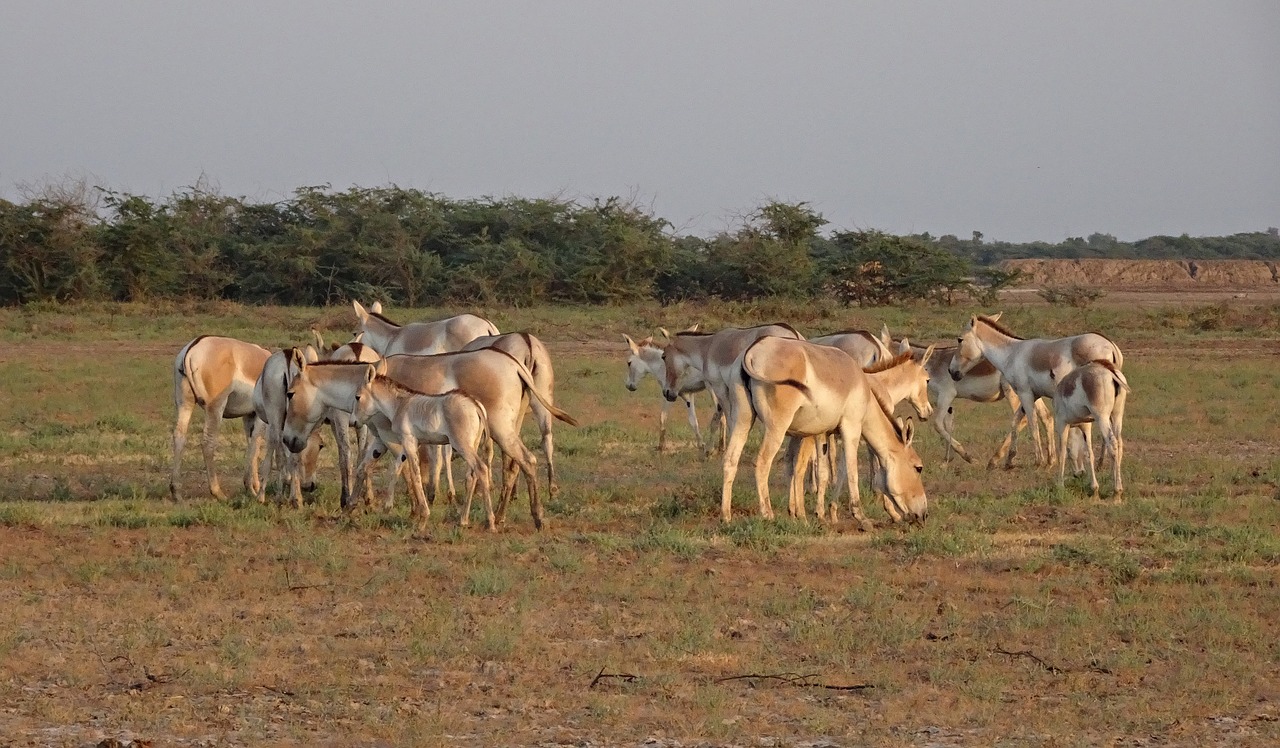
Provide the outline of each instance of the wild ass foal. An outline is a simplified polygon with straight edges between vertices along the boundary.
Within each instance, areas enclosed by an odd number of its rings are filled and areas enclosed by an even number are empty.
[[[530,494],[530,510],[536,527],[542,528],[543,517],[535,473],[536,459],[520,440],[520,426],[528,397],[541,398],[536,384],[526,368],[506,352],[495,349],[422,356],[399,355],[388,357],[377,364],[377,372],[419,392],[440,393],[458,389],[479,401],[486,409],[490,436],[523,474]],[[326,406],[353,412],[355,393],[363,383],[365,372],[356,365],[322,363],[307,366],[296,376],[290,389],[290,403],[284,436],[286,446],[297,451],[302,448],[309,433],[322,418]],[[504,503],[499,506],[497,517],[501,521],[509,495],[516,490],[516,474],[504,475]],[[577,425],[573,418],[549,402],[542,401],[542,405],[557,419]],[[370,445],[360,463],[366,465],[381,454],[376,443]]]
[[[624,333],[623,338],[627,343],[630,351],[627,361],[627,377],[625,385],[628,390],[634,392],[645,377],[651,375],[658,381],[660,388],[665,378],[665,369],[663,361],[663,348],[655,344],[651,335],[638,343]],[[710,451],[703,439],[692,395],[707,389],[705,381],[698,377],[684,383],[678,395],[687,408],[688,420],[693,431],[700,451]],[[664,397],[659,419],[659,436],[657,449],[660,453],[665,450],[666,422],[673,403]],[[713,418],[719,417],[719,413],[713,414]]]
[[[1053,398],[1057,387],[1057,381],[1072,369],[1095,360],[1107,361],[1117,369],[1123,369],[1123,356],[1118,346],[1101,334],[1091,333],[1056,339],[1022,339],[999,324],[997,315],[973,316],[958,336],[959,346],[949,366],[950,377],[958,382],[984,358],[995,367],[1019,398],[1021,414],[1031,425],[1036,422],[1035,402],[1042,397]],[[1039,465],[1050,465],[1057,456],[1042,447],[1038,427],[1032,429]],[[1011,464],[1017,448],[1018,417],[1014,418],[1007,464]],[[1121,402],[1119,412],[1123,414],[1124,391],[1118,397]],[[1122,417],[1114,423],[1118,432],[1122,426]]]
[[[923,520],[927,512],[927,499],[921,479],[923,465],[911,444],[914,431],[911,421],[894,420],[881,398],[876,397],[867,375],[841,350],[800,341],[765,336],[751,345],[739,360],[750,409],[745,418],[731,419],[732,429],[727,454],[740,454],[754,416],[764,423],[764,437],[755,464],[756,482],[762,516],[773,517],[768,495],[768,478],[772,462],[785,437],[814,437],[837,431],[843,443],[852,514],[865,530],[873,526],[861,510],[857,474],[857,447],[862,438],[880,460],[880,472],[873,476],[873,486],[883,487],[895,511],[890,514],[895,518]],[[725,497],[729,497],[732,472],[727,468]],[[791,480],[793,501],[801,481]],[[723,504],[722,513],[728,519],[728,503]]]
[[[1111,457],[1113,471],[1114,501],[1122,501],[1121,463],[1123,458],[1123,441],[1118,424],[1122,421],[1126,394],[1130,389],[1122,372],[1110,361],[1096,360],[1077,367],[1058,379],[1053,401],[1055,430],[1058,440],[1058,486],[1064,485],[1067,454],[1067,430],[1076,425],[1083,434],[1093,499],[1099,498],[1099,490],[1094,461],[1091,424],[1096,423],[1104,441],[1104,452]]]
[[[421,322],[399,325],[378,312],[368,310],[357,301],[352,301],[357,321],[357,333],[364,333],[363,342],[383,356],[399,354],[426,355],[456,351],[478,337],[499,335],[498,329],[492,322],[471,314],[464,314],[433,322]]]
[[[434,396],[415,391],[377,374],[375,365],[366,365],[365,382],[356,393],[354,415],[359,422],[367,421],[376,413],[388,420],[403,451],[403,459],[408,469],[408,479],[420,530],[424,529],[430,513],[430,506],[422,487],[422,477],[418,451],[419,444],[447,444],[465,460],[469,472],[467,498],[459,519],[460,526],[469,526],[470,505],[475,486],[479,483],[485,502],[488,530],[495,531],[496,525],[492,502],[489,462],[479,454],[487,431],[487,415],[483,404],[457,389]]]
[[[271,352],[262,347],[227,337],[199,336],[183,346],[176,356],[173,369],[176,416],[172,437],[173,461],[169,492],[175,501],[181,498],[180,468],[191,414],[196,405],[205,411],[203,451],[211,495],[222,500],[226,498],[220,487],[215,464],[216,441],[222,418],[241,418],[248,443],[244,484],[249,493],[256,494],[259,488],[258,459],[262,438],[253,403],[253,388]]]

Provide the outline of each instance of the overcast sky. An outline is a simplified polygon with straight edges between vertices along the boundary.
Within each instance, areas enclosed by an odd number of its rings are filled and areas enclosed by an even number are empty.
[[[1156,234],[1217,235],[1280,226],[1280,1],[861,2],[676,0],[498,2],[418,0],[349,3],[0,0],[0,195],[16,200],[21,185],[81,176],[105,186],[161,198],[205,176],[225,194],[275,201],[303,185],[414,187],[454,197],[634,196],[687,233],[710,234],[767,200],[808,201],[837,228],[876,228],[893,232],[984,233],[990,239],[1055,241],[1100,230],[1130,240]]]

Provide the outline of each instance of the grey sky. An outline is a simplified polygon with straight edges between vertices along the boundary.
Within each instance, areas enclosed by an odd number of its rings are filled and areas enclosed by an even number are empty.
[[[114,188],[163,197],[205,175],[226,194],[276,200],[301,185],[374,186],[393,183],[456,196],[635,196],[687,232],[706,234],[733,224],[736,216],[771,198],[809,201],[838,228],[868,228],[1052,241],[1102,230],[1130,240],[1158,233],[1223,234],[1280,226],[1280,2],[824,2],[666,1],[500,2],[420,0],[397,2],[75,2],[2,0],[0,9],[0,195],[14,197],[17,185],[79,174]]]

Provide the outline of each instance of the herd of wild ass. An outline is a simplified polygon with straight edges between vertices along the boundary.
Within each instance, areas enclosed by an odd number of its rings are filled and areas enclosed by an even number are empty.
[[[850,512],[864,529],[871,526],[860,505],[857,458],[860,441],[870,449],[870,488],[894,521],[923,521],[928,509],[913,421],[893,416],[896,405],[907,400],[921,420],[930,420],[952,454],[973,462],[953,433],[955,399],[1009,403],[1013,425],[988,466],[1012,465],[1020,431],[1030,424],[1038,465],[1058,467],[1057,482],[1062,484],[1069,455],[1079,471],[1087,461],[1093,495],[1098,496],[1091,426],[1097,424],[1112,469],[1115,499],[1122,497],[1123,415],[1128,388],[1119,347],[1097,332],[1056,339],[1022,339],[1001,325],[997,315],[971,317],[952,345],[917,346],[909,340],[860,330],[807,339],[786,323],[704,332],[694,329],[637,341],[628,336],[627,388],[634,391],[647,374],[659,380],[665,400],[659,422],[659,449],[665,449],[667,413],[681,399],[701,451],[723,450],[722,519],[728,522],[737,467],[754,422],[763,423],[763,439],[754,464],[760,516],[773,518],[768,475],[785,440],[790,515],[805,518],[805,491],[815,489],[818,519],[835,522],[841,490],[847,484]],[[189,420],[196,406],[204,409],[204,458],[211,494],[223,498],[213,457],[221,419],[242,418],[248,442],[244,486],[262,502],[272,475],[296,506],[314,482],[321,424],[330,425],[337,447],[343,509],[375,504],[371,467],[387,451],[394,456],[382,506],[390,509],[400,472],[404,472],[419,528],[424,527],[443,477],[450,503],[456,498],[450,463],[455,453],[468,467],[460,524],[467,525],[474,492],[482,493],[489,530],[499,525],[523,475],[535,527],[544,525],[535,458],[519,437],[524,414],[530,408],[539,427],[549,493],[558,493],[552,429],[555,420],[577,425],[554,401],[554,370],[546,346],[531,333],[500,333],[492,323],[470,313],[434,322],[397,324],[382,314],[380,305],[353,304],[358,326],[352,342],[328,347],[317,333],[315,344],[275,351],[227,337],[201,336],[181,347],[174,364],[175,421],[170,493],[181,498],[181,462]],[[691,396],[705,389],[716,405],[710,435],[704,440]],[[502,453],[501,497],[494,508],[490,468],[495,444]],[[828,506],[825,490],[833,483],[836,491]]]

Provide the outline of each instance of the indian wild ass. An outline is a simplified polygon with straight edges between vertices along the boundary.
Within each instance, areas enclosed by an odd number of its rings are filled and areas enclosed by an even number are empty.
[[[1028,424],[1022,413],[1018,396],[1004,380],[999,371],[988,361],[982,361],[972,367],[957,382],[949,374],[949,368],[959,346],[934,346],[934,353],[926,365],[929,376],[928,389],[935,411],[930,421],[947,446],[943,460],[949,461],[953,451],[967,462],[972,463],[973,459],[954,435],[954,401],[963,399],[981,403],[991,403],[1005,400],[1009,405],[1019,431]],[[1003,459],[1007,459],[1006,467],[1011,466],[1012,458],[1007,456],[1013,436],[1012,432],[1006,435],[1001,445],[988,461],[988,468],[994,468]],[[892,342],[891,349],[899,353],[909,350],[917,359],[922,359],[926,348],[903,338]],[[1048,430],[1052,419],[1044,402],[1038,399],[1034,406],[1038,421],[1046,430],[1048,440],[1054,437]]]
[[[312,363],[319,359],[313,346],[300,349],[295,347],[275,352],[268,357],[254,386],[252,399],[257,419],[265,429],[266,439],[265,473],[259,482],[256,499],[264,504],[267,486],[272,474],[276,475],[278,488],[282,479],[288,483],[289,498],[296,507],[301,508],[303,502],[302,491],[314,489],[314,476],[321,444],[318,434],[313,434],[306,447],[301,453],[295,454],[284,449],[282,439],[283,424],[287,407],[287,390],[291,377],[290,364],[294,357],[301,357]]]
[[[491,349],[426,356],[396,355],[384,359],[377,364],[377,372],[419,392],[441,393],[459,389],[478,400],[486,409],[490,436],[524,476],[530,495],[530,510],[536,527],[542,528],[543,518],[535,471],[536,459],[520,440],[520,427],[528,395],[537,399],[542,397],[532,376],[522,364],[505,351]],[[327,406],[350,412],[354,409],[354,393],[363,384],[364,370],[350,364],[321,364],[304,366],[295,378],[289,393],[290,404],[284,435],[285,445],[291,449],[300,450],[310,432],[321,419]],[[498,521],[502,520],[507,501],[515,490],[516,474],[504,475],[504,501],[498,508]],[[542,405],[557,419],[577,426],[575,419],[551,403],[543,401]],[[370,452],[377,447],[371,444],[361,461],[362,465],[377,457]]]
[[[1095,360],[1073,369],[1058,379],[1053,399],[1055,432],[1058,439],[1058,486],[1064,485],[1067,456],[1067,430],[1076,425],[1083,436],[1093,499],[1100,496],[1094,461],[1091,424],[1096,423],[1104,441],[1104,454],[1110,456],[1113,470],[1114,501],[1122,501],[1121,463],[1123,458],[1123,440],[1120,427],[1129,386],[1123,374],[1115,364],[1107,360]]]
[[[182,347],[175,358],[173,372],[176,417],[172,437],[173,461],[169,492],[175,501],[181,498],[180,468],[191,414],[196,405],[204,409],[203,450],[210,492],[216,498],[225,499],[216,473],[215,452],[219,427],[223,419],[241,418],[248,441],[244,486],[249,493],[257,495],[259,486],[258,459],[262,441],[262,429],[258,427],[253,401],[253,389],[271,352],[260,346],[230,338],[215,336],[199,336]]]
[[[383,356],[400,354],[427,355],[456,351],[478,337],[500,335],[497,327],[491,322],[472,314],[464,314],[432,322],[419,322],[402,325],[395,323],[380,313],[368,310],[357,301],[352,301],[357,320],[357,333],[364,333],[363,341]]]
[[[914,428],[910,420],[895,420],[885,403],[875,394],[869,378],[843,350],[784,338],[764,337],[752,344],[738,360],[750,410],[741,413],[731,412],[728,456],[740,456],[754,417],[764,422],[764,438],[754,466],[761,516],[774,517],[768,494],[768,476],[774,458],[785,437],[817,437],[836,431],[843,443],[852,514],[865,530],[873,526],[861,510],[857,474],[857,446],[864,438],[882,466],[871,482],[887,494],[895,510],[892,517],[923,520],[927,512],[927,499],[921,479],[923,465],[911,444]],[[726,459],[725,484],[722,496],[722,520],[730,520],[732,478],[737,466]],[[791,502],[796,504],[802,481],[796,475],[790,483]]]
[[[654,344],[652,336],[648,336],[638,343],[625,333],[623,337],[629,348],[629,355],[627,359],[627,377],[625,385],[628,390],[634,392],[646,376],[653,376],[661,384],[665,378],[665,370],[663,362],[663,347]],[[685,403],[689,423],[694,433],[700,451],[708,451],[698,421],[693,395],[707,389],[705,381],[698,377],[684,382],[678,396]],[[663,397],[659,420],[659,436],[657,449],[660,453],[665,450],[666,424],[673,402]],[[719,417],[718,411],[712,418]]]
[[[1055,339],[1022,339],[1001,325],[997,314],[989,316],[972,316],[958,338],[959,346],[949,365],[949,374],[954,381],[959,381],[983,359],[989,361],[1018,396],[1022,417],[1031,425],[1039,465],[1050,465],[1056,457],[1050,444],[1046,450],[1041,443],[1039,429],[1034,426],[1036,415],[1034,404],[1040,398],[1054,398],[1057,381],[1072,369],[1095,360],[1109,361],[1117,369],[1123,369],[1123,356],[1118,346],[1101,334],[1090,333]],[[1010,465],[1017,449],[1018,416],[1014,419],[1007,462]],[[1119,432],[1123,424],[1117,419],[1116,427]],[[1123,392],[1119,396],[1122,402],[1125,396]]]
[[[486,440],[487,416],[484,405],[458,389],[435,395],[417,392],[376,373],[376,365],[366,365],[365,382],[355,395],[356,404],[353,414],[357,421],[366,422],[376,413],[388,421],[400,445],[416,514],[419,519],[419,529],[424,530],[430,513],[430,506],[422,487],[422,473],[418,453],[420,444],[447,444],[466,461],[469,473],[467,497],[460,518],[460,526],[468,526],[473,491],[478,481],[485,502],[488,530],[497,529],[492,502],[489,461],[481,456],[481,448]]]
[[[776,336],[793,339],[804,339],[793,327],[784,322],[747,328],[730,328],[714,333],[688,331],[677,333],[663,349],[664,376],[662,380],[664,398],[673,403],[680,393],[700,381],[705,382],[725,420],[722,429],[728,430],[736,411],[749,407],[744,384],[741,379],[739,358],[752,343],[765,336]],[[727,446],[724,456],[725,470],[735,472],[740,454],[731,456]],[[719,443],[713,434],[707,445]],[[725,490],[732,491],[732,474]]]

